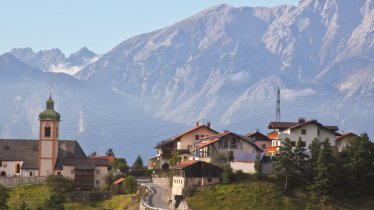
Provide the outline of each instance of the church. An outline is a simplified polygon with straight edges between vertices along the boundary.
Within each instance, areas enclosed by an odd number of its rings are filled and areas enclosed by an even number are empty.
[[[5,176],[9,177],[20,176],[24,177],[31,176],[39,176],[60,175],[74,179],[77,188],[84,189],[91,189],[105,185],[105,177],[108,173],[111,164],[105,159],[91,159],[87,157],[77,141],[71,140],[59,140],[59,132],[60,114],[54,110],[54,102],[50,96],[46,103],[46,109],[39,114],[40,128],[39,139],[35,140],[13,139],[0,139],[0,176]]]

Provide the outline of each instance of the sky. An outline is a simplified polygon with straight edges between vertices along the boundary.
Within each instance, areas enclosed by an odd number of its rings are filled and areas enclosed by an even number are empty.
[[[271,7],[283,4],[293,5],[297,5],[300,0],[228,0],[224,1],[218,0],[135,0],[131,1],[127,0],[57,0],[53,1],[49,0],[5,0],[0,2],[0,54],[10,51],[12,48],[25,47],[30,47],[35,51],[47,49],[58,48],[67,56],[83,47],[86,47],[100,54],[105,53],[123,41],[134,36],[156,30],[172,24],[190,16],[209,7],[225,3],[236,7],[247,6],[260,6]]]

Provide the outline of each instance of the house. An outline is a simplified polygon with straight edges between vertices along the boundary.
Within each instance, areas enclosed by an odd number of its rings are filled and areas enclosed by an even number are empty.
[[[90,189],[101,186],[105,184],[103,177],[107,175],[110,164],[107,160],[89,160],[77,141],[69,140],[59,140],[59,130],[60,114],[54,110],[54,102],[51,95],[47,102],[46,110],[39,114],[40,127],[39,140],[0,139],[0,176],[37,176],[60,175],[72,178],[76,180],[76,184],[84,189]],[[85,182],[82,184],[79,182]]]
[[[268,136],[272,141],[272,146],[276,148],[275,151],[278,151],[280,146],[282,145],[282,140],[289,138],[293,146],[296,146],[296,142],[301,138],[304,143],[308,152],[308,147],[314,139],[318,139],[321,142],[325,140],[325,139],[329,139],[331,145],[335,145],[336,132],[339,128],[336,126],[325,126],[320,123],[316,120],[310,120],[306,121],[305,118],[301,118],[296,122],[270,122],[268,126],[269,129],[273,129],[273,132],[269,133]]]
[[[196,123],[196,126],[186,131],[168,139],[160,142],[156,145],[155,149],[157,149],[157,155],[148,161],[148,169],[160,169],[164,163],[169,163],[171,158],[173,154],[178,154],[181,158],[182,162],[191,159],[191,152],[194,148],[194,144],[207,136],[213,135],[219,133],[211,128],[211,122],[207,122],[209,123],[203,124]]]
[[[174,166],[173,169],[172,192],[172,196],[173,200],[177,200],[177,197],[184,196],[188,195],[194,187],[201,186],[211,185],[220,182],[220,177],[224,170],[212,164],[202,161],[191,160],[187,160]]]
[[[335,145],[338,149],[340,151],[345,147],[354,139],[358,137],[360,137],[359,136],[351,132],[347,132],[339,134],[336,137]]]
[[[269,154],[268,149],[268,148],[272,146],[272,140],[267,136],[263,134],[257,129],[255,132],[251,132],[244,135],[252,139],[256,145],[260,148],[267,154]]]
[[[194,160],[201,160],[207,162],[214,162],[214,159],[222,157],[227,158],[227,162],[233,160],[236,155],[243,152],[254,155],[262,151],[254,142],[251,138],[242,135],[227,131],[217,134],[208,136],[202,139],[199,143],[195,143]]]

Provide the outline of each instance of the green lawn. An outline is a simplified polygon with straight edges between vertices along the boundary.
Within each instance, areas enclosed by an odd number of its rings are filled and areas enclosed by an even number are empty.
[[[220,184],[208,187],[204,187],[197,190],[192,196],[187,198],[188,205],[195,210],[211,210],[220,209],[225,210],[264,209],[301,209],[305,208],[304,203],[295,199],[284,196],[276,189],[275,185],[270,182],[260,181],[248,181],[239,183],[224,185],[225,184]]]
[[[44,201],[48,198],[49,192],[46,185],[30,185],[28,186],[22,186],[10,188],[10,199],[8,200],[8,204],[11,209],[17,209],[17,206],[21,204],[22,201],[24,201],[30,209],[36,209],[43,205]],[[133,195],[116,195],[110,199],[96,202],[74,203],[65,203],[64,205],[66,210],[80,209],[95,210],[121,210],[128,206],[131,202]]]

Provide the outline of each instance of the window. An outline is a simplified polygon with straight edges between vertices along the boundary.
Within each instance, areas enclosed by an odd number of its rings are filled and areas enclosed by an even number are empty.
[[[71,174],[74,174],[75,173],[75,169],[71,169]]]
[[[212,178],[208,178],[207,180],[209,184],[210,183],[212,182]]]
[[[230,142],[231,145],[229,146],[233,149],[236,149],[237,147],[237,139],[236,138],[232,138]]]
[[[291,146],[294,147],[296,146],[296,142],[295,141],[291,141]]]
[[[301,133],[302,135],[306,135],[306,129],[301,129]]]
[[[57,173],[57,175],[61,175],[62,174],[59,170]]]
[[[96,174],[100,174],[100,170],[96,170]]]
[[[187,149],[190,150],[192,150],[192,145],[187,145]]]
[[[7,163],[4,163],[3,166],[3,168],[7,168]]]
[[[321,130],[317,129],[317,135],[320,135],[320,131]]]
[[[96,180],[96,185],[100,185],[100,181],[98,180]]]
[[[47,137],[51,137],[51,129],[48,125],[48,127],[45,127],[45,131],[44,136]]]
[[[2,161],[0,161],[0,167],[2,167]]]
[[[262,149],[266,149],[267,145],[266,144],[262,144],[261,147]]]
[[[56,138],[58,138],[58,126],[56,129]]]
[[[301,142],[302,147],[306,147],[306,142],[304,141]]]
[[[16,164],[15,173],[20,173],[20,164]]]
[[[199,135],[195,135],[195,140],[199,140],[199,138],[200,140]]]

